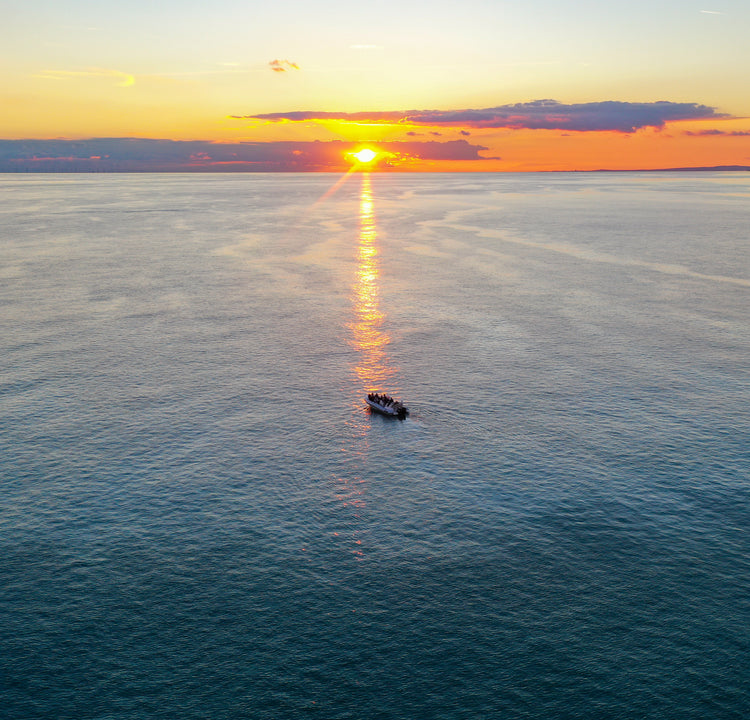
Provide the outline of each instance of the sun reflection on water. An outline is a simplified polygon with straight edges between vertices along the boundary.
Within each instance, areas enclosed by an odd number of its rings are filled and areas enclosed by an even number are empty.
[[[369,434],[372,428],[364,399],[365,393],[377,391],[398,392],[395,382],[397,371],[387,352],[391,339],[385,329],[386,317],[381,308],[380,287],[380,249],[370,175],[366,172],[361,174],[361,186],[359,208],[359,228],[356,250],[357,263],[352,286],[352,319],[348,324],[351,334],[349,341],[357,353],[353,369],[356,387],[355,407],[359,410],[353,414],[341,446],[348,459],[349,471],[334,478],[334,494],[337,505],[349,517],[333,535],[358,560],[365,560],[367,553],[367,531],[362,519],[367,503],[368,478],[371,459]]]
[[[357,267],[353,289],[354,321],[350,326],[353,334],[352,344],[358,350],[358,360],[354,371],[363,385],[363,391],[369,392],[387,389],[396,371],[387,353],[390,338],[383,328],[385,318],[380,306],[380,277],[378,237],[371,182],[369,173],[363,173],[360,197],[360,226],[357,251]]]

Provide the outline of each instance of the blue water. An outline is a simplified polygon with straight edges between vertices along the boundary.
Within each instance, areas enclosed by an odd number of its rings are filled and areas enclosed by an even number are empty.
[[[746,173],[512,175],[53,175],[0,175],[0,479],[0,717],[14,720],[275,719],[378,720],[630,718],[721,719],[750,717],[750,178]],[[368,414],[363,395],[377,388],[401,398],[412,412],[404,422]]]

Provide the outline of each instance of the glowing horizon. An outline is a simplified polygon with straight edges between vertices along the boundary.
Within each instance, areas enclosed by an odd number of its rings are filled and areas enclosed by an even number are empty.
[[[6,19],[0,127],[0,170],[153,168],[138,157],[120,157],[108,163],[107,148],[87,154],[74,143],[127,138],[154,142],[163,151],[168,142],[196,143],[196,152],[162,159],[161,169],[345,171],[364,147],[377,155],[361,165],[377,171],[530,171],[750,165],[750,101],[744,88],[750,52],[743,34],[750,21],[750,6],[730,0],[717,9],[689,9],[677,0],[655,6],[642,0],[596,12],[558,0],[531,0],[490,5],[482,0],[468,0],[459,14],[451,7],[433,6],[428,17],[417,8],[386,0],[375,17],[368,6],[325,0],[321,9],[294,2],[295,26],[289,26],[289,6],[240,5],[219,0],[210,9],[186,8],[175,0],[166,0],[160,7],[138,0],[125,7],[108,0],[93,6],[76,0],[63,7],[46,0],[20,6]],[[50,142],[69,141],[65,154],[44,154]],[[230,145],[253,147],[254,153],[223,157]],[[336,18],[335,27],[320,20],[322,16]],[[25,148],[8,143],[29,140]]]

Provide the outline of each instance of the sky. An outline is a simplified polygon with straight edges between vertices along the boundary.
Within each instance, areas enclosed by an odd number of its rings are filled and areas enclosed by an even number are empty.
[[[288,2],[274,3],[249,0],[0,0],[0,170],[318,170],[518,171],[750,166],[750,42],[750,2],[745,0],[633,0],[627,2],[592,0],[409,0]],[[353,154],[366,147],[377,155],[364,163]]]

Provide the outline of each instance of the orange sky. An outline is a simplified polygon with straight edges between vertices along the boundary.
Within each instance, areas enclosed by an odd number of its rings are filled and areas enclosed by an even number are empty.
[[[421,159],[407,156],[397,157],[383,149],[368,169],[436,171],[581,171],[605,169],[646,169],[738,165],[750,165],[750,121],[740,118],[722,118],[709,120],[667,123],[663,128],[644,128],[632,133],[611,131],[583,132],[537,129],[523,129],[519,130],[428,127],[418,128],[418,139],[424,141],[463,140],[488,149],[479,152],[480,160],[455,160]],[[383,142],[409,140],[402,125],[385,123],[381,125],[335,122],[307,123],[282,123],[281,134],[290,139],[340,139],[357,142],[378,152]],[[265,130],[271,137],[280,131],[278,124],[267,123]],[[264,130],[258,129],[257,134],[263,136]]]
[[[169,158],[169,169],[227,167],[237,155],[236,167],[336,171],[351,166],[348,142],[381,150],[374,169],[505,171],[621,169],[699,166],[750,165],[750,99],[745,88],[750,46],[746,41],[750,4],[739,0],[723,0],[720,7],[688,6],[681,0],[632,0],[627,6],[573,3],[563,0],[467,0],[459,6],[383,0],[375,13],[370,2],[322,0],[315,6],[294,0],[282,5],[216,0],[208,7],[176,0],[116,2],[29,0],[5,15],[0,34],[4,60],[0,75],[0,170],[28,169],[71,156],[77,169],[101,153],[103,170],[108,148],[10,142],[22,140],[133,138],[204,143]],[[116,159],[120,167],[143,168],[148,156]],[[488,109],[512,114],[517,105],[522,119],[488,119]],[[558,104],[539,115],[532,105],[552,97]],[[328,155],[308,143],[330,143]],[[235,156],[215,144],[236,145]],[[471,108],[483,119],[469,122]]]

